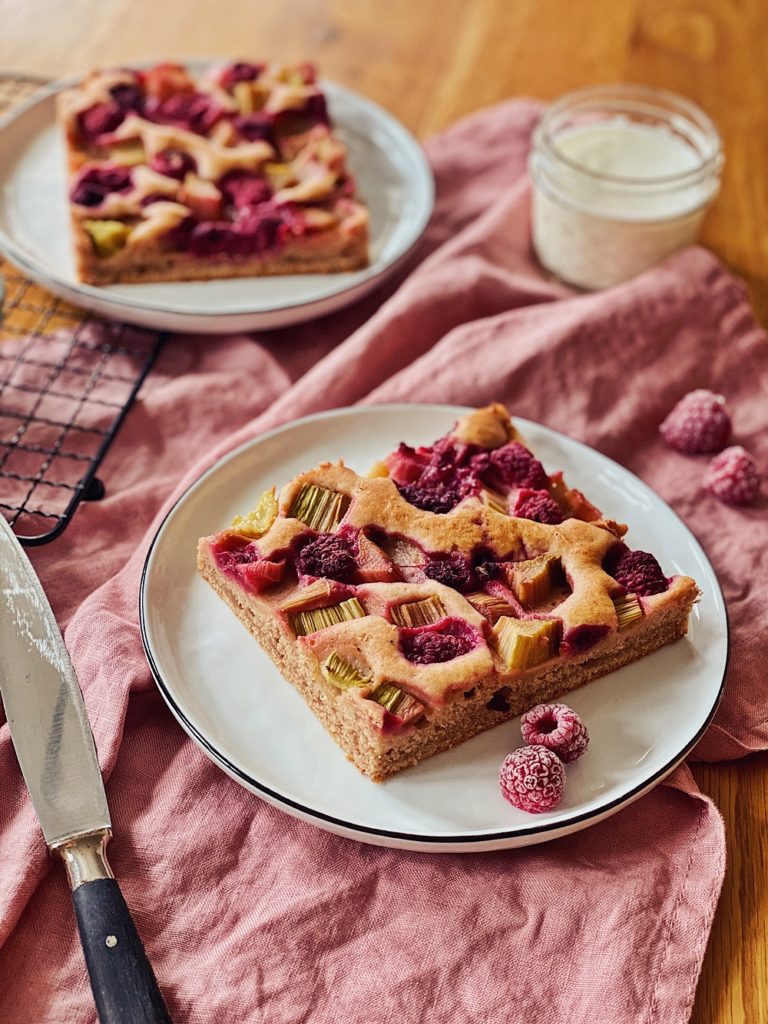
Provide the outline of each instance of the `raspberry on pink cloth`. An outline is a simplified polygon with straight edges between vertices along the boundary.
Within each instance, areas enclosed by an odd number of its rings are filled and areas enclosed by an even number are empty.
[[[419,251],[386,287],[332,318],[253,338],[174,338],[167,346],[102,467],[108,497],[83,507],[60,540],[31,553],[66,633],[95,733],[117,835],[114,863],[177,1024],[228,1021],[325,1024],[422,1020],[455,1024],[547,1019],[548,1024],[687,1022],[723,875],[725,850],[721,818],[684,767],[633,805],[592,828],[538,847],[476,855],[420,855],[346,841],[282,814],[229,780],[184,736],[155,689],[142,651],[137,618],[138,583],[149,540],[175,495],[220,455],[272,426],[320,409],[363,402],[432,401],[481,405],[495,400],[597,447],[651,483],[692,526],[720,574],[729,608],[733,642],[725,699],[696,753],[713,761],[768,747],[768,712],[763,677],[768,638],[755,629],[754,612],[768,597],[766,497],[743,509],[726,506],[703,490],[701,461],[670,450],[658,434],[659,424],[681,394],[701,385],[727,396],[739,442],[766,466],[765,394],[768,389],[768,347],[749,310],[744,288],[711,254],[692,248],[627,284],[596,294],[574,294],[542,275],[531,258],[525,161],[540,107],[515,101],[469,118],[427,146],[437,178],[437,209]],[[95,1020],[64,881],[51,867],[4,728],[0,732],[0,926],[0,1019],[18,1024]]]

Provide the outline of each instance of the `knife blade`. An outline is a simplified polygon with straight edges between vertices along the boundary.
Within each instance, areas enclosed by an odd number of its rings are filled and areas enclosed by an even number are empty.
[[[95,746],[76,675],[41,582],[5,518],[0,513],[0,691],[16,755],[49,850],[64,862],[70,884],[81,943],[101,1024],[170,1024],[170,1019],[144,948],[106,857],[106,846],[111,837],[111,821]]]

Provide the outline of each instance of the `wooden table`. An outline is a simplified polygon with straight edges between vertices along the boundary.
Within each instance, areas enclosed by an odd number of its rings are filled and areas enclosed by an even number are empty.
[[[389,108],[421,138],[437,132],[463,114],[514,94],[552,98],[570,89],[601,82],[630,81],[670,88],[699,102],[715,119],[723,135],[726,159],[722,192],[706,223],[703,240],[747,281],[760,320],[768,322],[768,101],[768,8],[763,0],[489,0],[163,0],[0,0],[0,69],[57,75],[79,72],[83,67],[127,63],[140,59],[197,55],[287,58],[315,56],[327,76],[356,89]],[[692,1020],[697,1024],[758,1024],[768,1019],[768,875],[765,850],[768,819],[768,755],[757,755],[736,763],[692,768],[698,783],[715,801],[727,823],[729,864],[724,889],[704,965]]]

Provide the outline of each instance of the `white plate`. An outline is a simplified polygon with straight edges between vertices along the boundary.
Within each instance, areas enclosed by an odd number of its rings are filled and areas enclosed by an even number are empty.
[[[264,489],[324,460],[341,458],[361,473],[400,442],[429,443],[445,433],[464,410],[452,406],[386,405],[339,410],[302,419],[249,442],[212,467],[180,498],[160,528],[147,557],[141,588],[141,621],[145,649],[159,688],[182,726],[229,776],[277,807],[335,833],[374,844],[433,851],[471,851],[522,846],[565,835],[603,819],[642,794],[668,774],[692,747],[714,714],[723,682],[728,649],[726,613],[717,579],[699,544],[681,520],[650,488],[621,466],[582,444],[530,421],[515,421],[549,471],[565,468],[567,480],[618,519],[629,523],[632,547],[654,551],[667,572],[693,575],[704,593],[694,610],[688,637],[571,694],[568,699],[587,725],[592,738],[587,756],[568,768],[565,798],[555,811],[533,816],[511,807],[501,796],[496,775],[504,755],[521,743],[518,720],[504,724],[377,785],[360,775],[236,618],[195,571],[195,539],[219,530],[254,502]]]
[[[48,86],[0,124],[0,252],[43,287],[78,306],[114,319],[159,329],[218,333],[282,327],[325,315],[362,297],[393,271],[422,235],[433,207],[434,189],[431,171],[421,147],[403,125],[381,107],[350,90],[330,82],[323,82],[333,119],[349,148],[349,162],[371,214],[371,264],[364,270],[340,274],[300,275],[208,281],[135,284],[92,287],[76,280],[71,249],[63,141],[55,123],[55,95],[72,80]],[[205,66],[203,62],[187,62],[197,72]]]

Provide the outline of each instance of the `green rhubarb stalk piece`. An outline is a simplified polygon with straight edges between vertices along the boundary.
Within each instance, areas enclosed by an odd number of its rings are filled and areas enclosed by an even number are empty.
[[[354,687],[361,687],[369,685],[373,676],[360,670],[340,656],[336,651],[332,651],[330,655],[321,663],[320,667],[322,674],[327,681],[338,688],[344,690]]]
[[[409,694],[392,684],[384,683],[375,692],[371,698],[402,721],[411,721],[420,716],[424,711],[424,705]]]
[[[270,528],[278,515],[278,505],[275,495],[275,487],[263,492],[254,508],[248,513],[243,516],[234,516],[231,525],[232,530],[244,536],[255,538],[262,537]]]
[[[104,258],[111,256],[124,247],[131,232],[131,227],[121,221],[113,220],[104,220],[84,219],[81,224],[91,238],[94,248],[98,256]]]
[[[121,141],[109,146],[109,159],[113,162],[125,166],[134,166],[147,162],[146,153],[142,142],[138,139]]]
[[[330,532],[336,529],[349,506],[350,498],[338,492],[312,484],[307,484],[302,486],[291,504],[288,515],[301,521],[310,528],[320,532]]]
[[[544,555],[523,562],[515,563],[510,572],[510,583],[515,595],[522,604],[533,607],[545,601],[548,597],[551,591],[556,568],[559,560],[554,556]]]
[[[507,502],[504,496],[495,491],[483,487],[478,494],[481,501],[487,506],[502,514],[508,514],[508,507]]]
[[[467,595],[467,599],[472,606],[489,620],[493,624],[502,616],[514,617],[514,608],[500,597],[480,592]]]
[[[523,620],[506,617],[501,617],[493,628],[497,652],[509,671],[522,671],[546,661],[556,653],[558,623],[554,620]]]
[[[446,609],[438,596],[429,596],[427,598],[394,606],[391,610],[391,619],[397,626],[410,628],[432,624],[438,622],[446,616]]]
[[[326,579],[318,579],[311,584],[296,591],[293,596],[284,601],[280,606],[281,611],[290,612],[301,610],[331,596],[333,589],[332,584]]]
[[[635,622],[644,616],[644,612],[641,604],[636,594],[629,593],[625,595],[614,597],[613,602],[616,613],[619,631],[625,630]]]
[[[366,613],[361,604],[357,598],[351,598],[336,605],[299,612],[290,616],[292,626],[296,636],[304,636],[343,622],[365,617]]]

